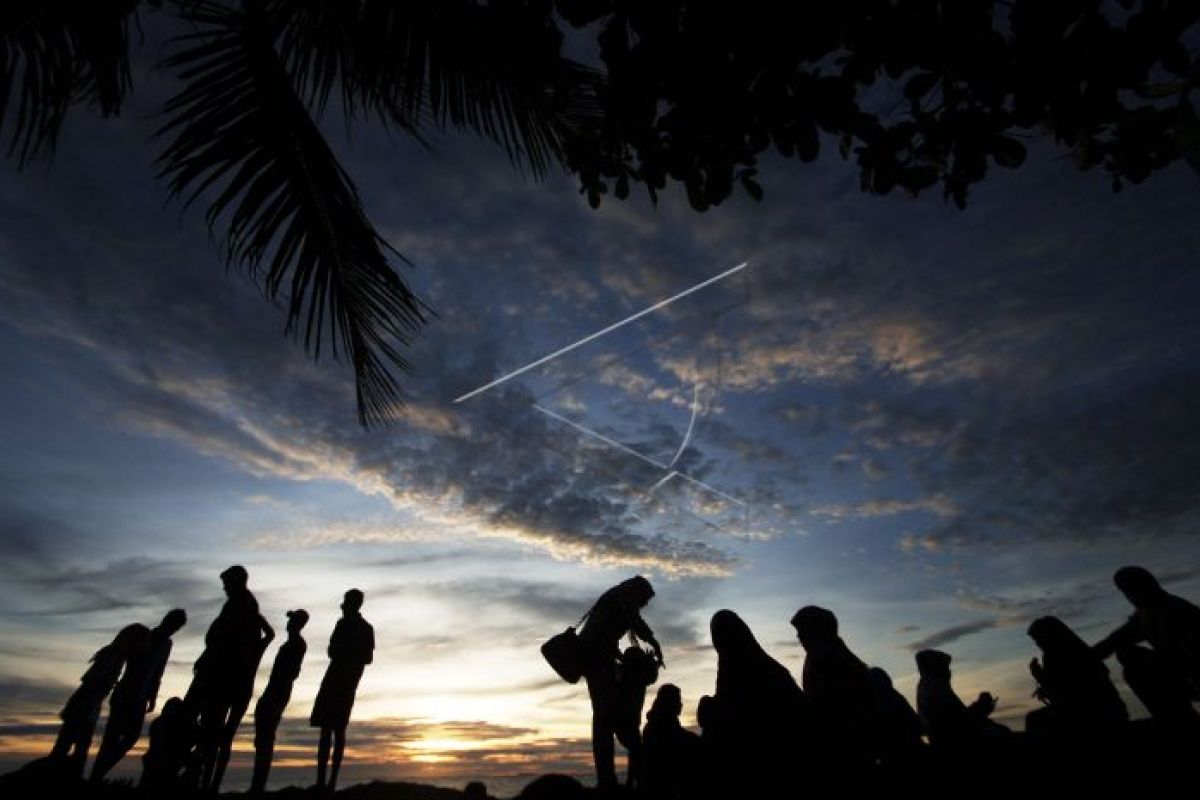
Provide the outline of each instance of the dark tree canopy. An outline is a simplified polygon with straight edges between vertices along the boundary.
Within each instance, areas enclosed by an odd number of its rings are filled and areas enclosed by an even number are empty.
[[[738,181],[757,199],[763,194],[754,180],[756,160],[767,149],[805,162],[816,159],[824,140],[837,142],[842,156],[856,162],[864,191],[884,195],[899,187],[915,194],[941,183],[946,197],[965,207],[969,187],[984,178],[990,163],[1017,168],[1027,155],[1022,139],[1048,135],[1071,152],[1080,168],[1104,166],[1117,189],[1123,181],[1138,183],[1186,153],[1197,165],[1197,121],[1186,94],[1200,84],[1195,44],[1200,5],[1196,0],[840,0],[794,3],[748,0],[733,3],[678,0],[559,0],[557,7],[572,26],[594,25],[607,76],[602,127],[567,160],[595,206],[610,186],[617,197],[625,197],[631,181],[644,182],[652,194],[672,180],[684,183],[691,204],[700,211],[727,198]]]
[[[377,233],[354,187],[314,121],[332,101],[349,124],[383,124],[421,138],[428,131],[464,130],[500,143],[516,167],[539,178],[556,164],[577,176],[593,207],[609,192],[622,200],[638,182],[654,197],[671,182],[681,183],[697,211],[722,202],[739,185],[758,200],[757,161],[768,150],[809,163],[831,144],[856,165],[866,193],[920,192],[937,186],[961,208],[990,166],[1020,167],[1030,137],[1050,137],[1084,169],[1103,166],[1116,190],[1184,157],[1200,170],[1200,126],[1188,96],[1200,83],[1196,57],[1200,0],[831,0],[784,3],[763,0],[247,0],[6,0],[0,7],[0,133],[18,166],[53,148],[65,116],[82,106],[113,117],[132,88],[129,32],[139,13],[154,8],[182,19],[162,64],[178,77],[180,88],[164,109],[158,169],[171,194],[206,205],[208,222],[224,243],[227,262],[242,266],[288,309],[287,327],[315,358],[325,347],[354,366],[362,423],[386,423],[403,404],[395,371],[408,369],[401,349],[430,313],[391,265],[398,256]],[[564,56],[565,38],[593,40],[601,63],[584,66]]]

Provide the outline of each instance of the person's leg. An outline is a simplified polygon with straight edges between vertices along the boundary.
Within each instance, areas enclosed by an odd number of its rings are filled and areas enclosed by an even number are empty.
[[[611,789],[617,785],[615,770],[614,722],[613,718],[616,695],[616,681],[612,664],[598,663],[591,666],[586,676],[587,684],[592,707],[592,737],[593,753],[598,785],[601,789]]]
[[[330,774],[329,788],[331,792],[336,789],[337,781],[344,752],[345,742],[345,727],[333,729],[333,749],[332,762]]]
[[[323,726],[320,730],[320,734],[317,759],[317,788],[324,788],[326,784],[326,770],[329,757],[332,729]]]
[[[108,773],[128,752],[140,736],[144,715],[128,709],[113,710],[110,704],[110,714],[105,726],[103,737],[93,765],[91,781],[101,781]]]
[[[97,721],[94,717],[81,725],[73,742],[74,749],[69,758],[72,777],[83,778],[87,758]]]
[[[231,754],[232,744],[239,726],[249,702],[249,696],[237,698],[228,711],[220,740],[215,770],[211,787],[214,792],[218,791],[228,764]]]
[[[50,753],[50,757],[55,758],[65,758],[69,753],[74,737],[76,724],[70,720],[66,720],[60,727],[58,735]]]
[[[256,714],[255,719],[255,736],[254,740],[255,756],[250,793],[260,793],[264,791],[272,762],[278,719]]]

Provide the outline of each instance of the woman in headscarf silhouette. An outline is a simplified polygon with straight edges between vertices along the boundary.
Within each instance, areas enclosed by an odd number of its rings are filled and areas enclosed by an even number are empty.
[[[662,650],[653,632],[639,614],[655,594],[647,578],[635,576],[606,591],[594,604],[579,635],[585,663],[583,675],[586,680],[593,713],[592,726],[593,752],[598,784],[602,791],[610,791],[617,786],[614,759],[614,739],[619,721],[619,700],[618,665],[620,657],[620,640],[628,634],[651,645],[659,664],[663,665]],[[633,731],[626,732],[624,737],[634,759],[640,749],[640,733],[637,729],[638,719],[633,719]]]
[[[710,624],[713,645],[718,654],[718,670],[715,695],[707,703],[705,739],[712,744],[719,771],[724,771],[726,788],[736,796],[762,796],[787,784],[787,770],[805,756],[804,750],[808,745],[808,700],[789,671],[762,648],[744,621],[734,611],[723,609],[714,614]]]

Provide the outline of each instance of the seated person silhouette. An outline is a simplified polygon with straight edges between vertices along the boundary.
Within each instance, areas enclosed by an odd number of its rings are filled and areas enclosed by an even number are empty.
[[[989,692],[983,692],[969,705],[965,705],[951,685],[951,656],[941,651],[928,649],[916,652],[915,659],[920,677],[917,686],[917,711],[931,745],[940,750],[958,754],[973,752],[999,737],[1012,733],[1008,729],[988,719],[996,707],[996,699]]]
[[[868,675],[868,666],[851,651],[838,633],[838,621],[832,611],[816,606],[806,606],[797,611],[790,621],[805,652],[805,661],[802,673],[802,686],[822,724],[835,744],[836,754],[843,768],[857,770],[863,761],[871,759],[873,716],[874,712],[873,691]]]
[[[665,800],[678,800],[696,795],[700,784],[699,773],[702,767],[700,760],[700,738],[680,724],[680,716],[683,707],[680,689],[673,684],[665,684],[659,687],[656,697],[646,716],[647,721],[642,731],[643,765],[643,790],[648,796]]]
[[[80,685],[71,696],[60,713],[62,724],[50,756],[65,761],[67,772],[74,777],[82,777],[102,705],[128,664],[142,658],[150,642],[150,631],[145,625],[131,624],[122,629],[111,642],[94,653],[90,660],[90,665],[81,678]]]
[[[139,787],[148,797],[170,797],[187,791],[182,782],[182,774],[191,757],[196,737],[194,718],[181,698],[171,697],[163,706],[159,717],[152,722],[149,728],[149,745],[142,758],[143,769]]]
[[[1030,671],[1037,684],[1036,697],[1046,703],[1046,707],[1030,712],[1026,719],[1026,730],[1031,736],[1070,737],[1078,738],[1099,735],[1128,720],[1128,713],[1100,657],[1057,617],[1047,616],[1035,620],[1028,629],[1028,634],[1042,651],[1042,659],[1034,658],[1030,663]]]
[[[1189,601],[1165,591],[1151,572],[1139,566],[1125,566],[1114,574],[1114,583],[1134,608],[1134,612],[1127,622],[1093,647],[1101,659],[1112,655],[1121,647],[1147,642],[1159,658],[1162,670],[1173,672],[1177,677],[1161,677],[1164,682],[1183,680],[1188,686],[1192,701],[1200,700],[1200,609]]]
[[[903,695],[895,689],[891,678],[886,671],[878,667],[871,667],[867,674],[872,696],[872,725],[871,729],[872,749],[881,765],[894,770],[912,771],[918,768],[924,745],[922,724],[917,713]]]
[[[814,732],[807,698],[786,668],[765,652],[743,620],[731,610],[723,609],[714,614],[710,626],[713,645],[718,654],[718,669],[715,694],[704,702],[704,734],[708,752],[717,769],[718,795],[751,797],[774,793],[787,787],[799,764],[803,764],[809,755]]]

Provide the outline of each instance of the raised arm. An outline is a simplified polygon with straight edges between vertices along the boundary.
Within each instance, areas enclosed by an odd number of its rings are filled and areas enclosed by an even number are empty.
[[[1131,616],[1126,622],[1092,647],[1093,652],[1102,659],[1109,657],[1122,647],[1133,645],[1145,640],[1145,634],[1136,616]]]

